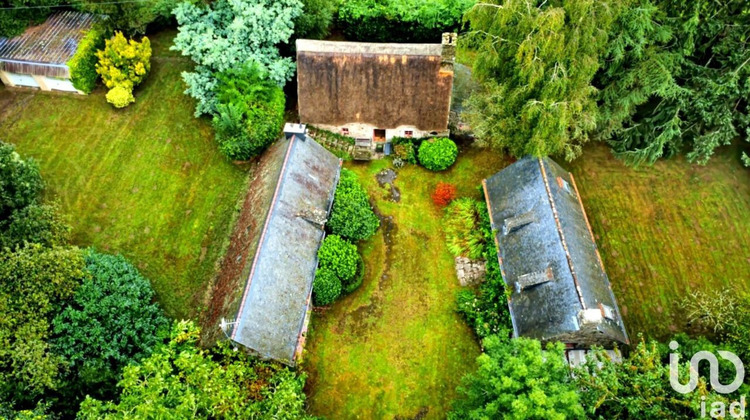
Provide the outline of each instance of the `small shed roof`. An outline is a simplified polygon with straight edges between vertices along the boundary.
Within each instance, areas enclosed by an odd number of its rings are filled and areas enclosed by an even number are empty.
[[[67,68],[66,64],[76,52],[78,44],[85,34],[92,26],[95,20],[95,15],[70,11],[54,13],[42,24],[28,28],[23,34],[13,38],[0,38],[0,63],[6,71],[21,72],[29,72],[20,69],[21,65],[28,69],[32,66],[40,67],[33,69],[35,74],[58,76],[57,74],[47,74],[38,68],[50,67],[57,67],[64,68],[65,75],[67,75]]]
[[[339,126],[351,123],[365,123],[384,129],[392,129],[402,126],[413,126],[420,130],[441,132],[447,130],[453,82],[452,57],[444,59],[442,44],[392,44],[307,40],[301,39],[296,41],[297,51],[298,95],[300,119],[304,123]]]
[[[258,221],[261,227],[255,230],[255,252],[231,337],[236,342],[248,348],[262,357],[293,365],[303,326],[309,308],[311,291],[317,265],[317,252],[324,235],[324,224],[329,212],[340,171],[341,161],[307,135],[294,135],[287,139],[281,140],[263,154],[254,186],[267,193],[259,194],[256,211],[265,213],[265,218]]]
[[[524,158],[483,182],[498,249],[498,256],[504,280],[512,290],[509,302],[515,335],[545,340],[575,341],[574,337],[582,328],[582,324],[590,319],[588,309],[595,312],[595,328],[602,341],[628,343],[628,338],[615,297],[612,291],[572,175],[550,159]]]

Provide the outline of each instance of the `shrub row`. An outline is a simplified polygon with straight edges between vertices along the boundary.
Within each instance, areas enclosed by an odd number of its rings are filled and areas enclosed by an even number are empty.
[[[77,89],[87,94],[93,91],[96,85],[99,75],[96,69],[98,62],[97,51],[103,48],[105,44],[105,39],[103,31],[95,28],[88,31],[79,43],[75,54],[67,64],[68,65],[72,84]]]
[[[359,41],[380,42],[440,42],[442,32],[455,32],[461,28],[463,14],[474,4],[475,0],[423,0],[415,2],[408,0],[352,0],[344,2],[339,8],[338,23],[343,29],[347,39]]]

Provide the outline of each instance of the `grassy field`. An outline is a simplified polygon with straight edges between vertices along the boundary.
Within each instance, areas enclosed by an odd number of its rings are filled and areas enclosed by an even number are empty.
[[[360,247],[365,257],[367,272],[363,285],[354,293],[337,302],[327,312],[314,314],[306,350],[304,365],[309,374],[308,389],[311,413],[337,419],[358,418],[378,419],[409,418],[443,418],[455,396],[455,389],[463,375],[472,370],[479,350],[475,337],[454,310],[455,294],[460,287],[453,266],[453,259],[446,248],[440,222],[442,212],[431,203],[430,195],[438,181],[456,183],[460,195],[480,197],[478,186],[482,178],[508,164],[495,155],[474,149],[462,153],[455,167],[445,173],[433,173],[412,165],[400,170],[394,184],[401,192],[401,202],[391,202],[389,190],[378,185],[374,175],[391,165],[389,161],[378,161],[367,164],[347,164],[358,173],[384,219],[377,234]]]
[[[229,234],[235,208],[246,178],[246,171],[224,160],[217,150],[209,123],[193,118],[193,101],[184,95],[180,72],[189,69],[190,62],[167,50],[175,32],[163,32],[152,38],[154,50],[151,73],[145,83],[136,89],[136,103],[123,110],[116,110],[106,103],[103,89],[85,97],[75,95],[4,89],[0,87],[0,139],[15,144],[22,155],[33,157],[39,162],[48,187],[49,198],[59,200],[72,225],[75,245],[92,246],[113,253],[121,253],[131,259],[153,283],[159,301],[170,317],[195,317],[200,309],[206,287],[214,272],[214,265]]]
[[[632,338],[639,332],[657,338],[666,338],[673,332],[686,330],[687,326],[678,304],[690,290],[719,290],[725,287],[734,287],[745,291],[750,285],[750,170],[740,166],[737,149],[728,148],[721,151],[704,167],[690,164],[681,158],[658,162],[654,167],[628,168],[611,156],[607,147],[596,145],[586,149],[582,158],[568,166],[574,175],[599,245],[606,268]]]

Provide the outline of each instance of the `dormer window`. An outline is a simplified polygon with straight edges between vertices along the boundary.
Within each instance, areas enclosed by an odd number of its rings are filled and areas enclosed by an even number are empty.
[[[506,235],[515,231],[527,225],[536,221],[536,219],[534,211],[530,211],[519,215],[505,219],[503,226],[503,233]]]
[[[529,273],[519,276],[516,281],[516,287],[518,293],[529,288],[549,282],[554,280],[553,272],[550,266],[545,270]]]
[[[606,319],[616,322],[618,321],[616,312],[615,311],[613,307],[603,304],[600,303],[599,306],[602,313],[602,316]]]

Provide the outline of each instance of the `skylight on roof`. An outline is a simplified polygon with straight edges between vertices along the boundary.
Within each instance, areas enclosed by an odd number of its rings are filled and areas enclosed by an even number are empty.
[[[535,213],[533,210],[528,212],[515,216],[508,218],[504,220],[503,229],[503,233],[506,235],[515,231],[523,227],[536,221]]]
[[[516,287],[518,293],[529,288],[552,281],[554,278],[553,273],[551,267],[549,267],[545,270],[524,274],[517,277],[516,283]]]

